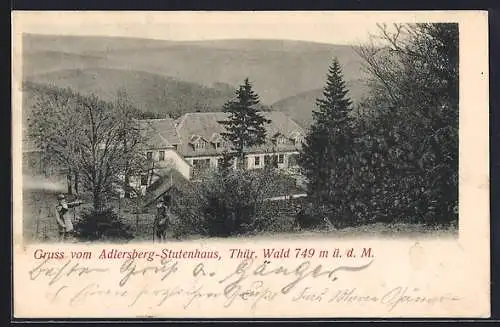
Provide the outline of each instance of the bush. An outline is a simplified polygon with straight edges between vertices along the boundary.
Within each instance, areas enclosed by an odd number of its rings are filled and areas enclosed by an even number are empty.
[[[129,240],[133,238],[130,226],[122,222],[116,213],[111,207],[100,211],[91,210],[83,213],[81,218],[75,224],[75,235],[78,239],[87,241],[104,240]]]
[[[259,180],[251,178],[248,171],[241,171],[237,171],[215,172],[206,178],[202,184],[200,189],[201,201],[201,214],[205,219],[208,235],[213,236],[225,237],[250,232],[252,228],[256,209],[259,203],[263,200],[262,189],[259,184]]]
[[[310,229],[322,226],[325,224],[324,218],[328,216],[318,208],[313,206],[313,205],[309,203],[302,208],[297,214],[296,219],[299,226],[303,229]]]
[[[296,226],[295,213],[295,204],[284,201],[277,201],[269,202],[264,199],[275,196],[284,195],[289,191],[297,191],[292,188],[291,180],[278,171],[269,169],[255,171],[240,170],[220,171],[215,171],[205,174],[203,178],[190,194],[184,194],[180,203],[175,206],[174,210],[179,219],[172,227],[175,237],[180,237],[192,234],[199,234],[216,237],[226,237],[245,234],[252,234],[258,232],[291,232]]]
[[[201,214],[199,193],[191,192],[177,198],[172,207],[172,211],[177,218],[171,222],[170,228],[174,238],[178,239],[185,236],[197,234],[200,235],[205,235],[207,234],[205,221],[203,215]]]
[[[256,232],[286,233],[295,231],[299,226],[297,223],[296,214],[296,206],[292,201],[288,201],[278,201],[266,202],[261,206],[254,223],[252,230]]]

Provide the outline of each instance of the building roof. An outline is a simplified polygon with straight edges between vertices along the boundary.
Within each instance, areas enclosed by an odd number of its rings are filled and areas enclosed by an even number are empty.
[[[225,132],[225,127],[218,122],[228,119],[229,114],[222,112],[205,112],[203,113],[187,113],[178,119],[177,124],[177,132],[181,141],[181,145],[177,148],[181,154],[188,157],[199,156],[207,156],[221,154],[224,149],[216,149],[214,145],[210,143],[217,139],[216,135]],[[276,111],[260,112],[266,119],[271,120],[271,124],[265,124],[266,132],[269,141],[265,144],[258,146],[249,148],[248,152],[268,152],[272,150],[273,146],[271,141],[271,137],[278,133],[285,137],[286,143],[276,145],[276,151],[296,151],[297,147],[292,139],[296,133],[304,134],[304,130],[289,116],[282,112]],[[191,142],[194,136],[199,136],[209,143],[205,148],[195,150]]]
[[[175,121],[170,118],[165,118],[161,119],[138,120],[141,129],[143,129],[148,145],[152,148],[159,148],[172,147],[173,145],[177,145],[181,143],[180,139],[177,133],[175,126]]]
[[[182,193],[189,192],[193,187],[190,181],[188,180],[181,174],[175,169],[165,169],[157,171],[159,178],[156,182],[149,186],[146,196],[143,203],[145,207],[149,206],[153,204],[163,195],[170,190],[174,188],[178,191]]]

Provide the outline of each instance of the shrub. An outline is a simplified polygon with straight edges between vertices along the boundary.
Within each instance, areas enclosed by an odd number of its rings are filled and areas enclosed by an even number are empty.
[[[323,225],[325,215],[318,209],[309,203],[302,208],[297,214],[296,219],[299,226],[303,229],[309,229],[318,227]]]
[[[205,219],[208,235],[223,237],[245,233],[251,231],[255,214],[256,207],[262,196],[262,190],[256,185],[258,181],[251,178],[247,171],[227,171],[225,172],[215,172],[207,177],[200,188],[201,208],[201,214]]]
[[[176,218],[175,220],[171,222],[170,228],[172,232],[172,236],[178,239],[190,235],[198,234],[199,235],[206,235],[207,233],[205,221],[203,216],[200,211],[200,202],[198,194],[194,193],[186,194],[179,198],[173,206],[172,210]]]
[[[266,202],[261,206],[256,218],[252,227],[254,232],[262,232],[281,233],[292,232],[298,228],[296,216],[296,207],[293,202],[284,200],[285,201],[272,201]]]
[[[112,208],[108,208],[98,211],[92,210],[84,212],[81,218],[75,224],[75,236],[81,240],[93,241],[98,240],[129,240],[133,238],[130,226],[122,222],[116,213]]]
[[[251,234],[257,232],[285,232],[292,231],[296,226],[295,213],[295,207],[293,203],[285,203],[285,201],[267,202],[266,198],[287,194],[293,188],[292,180],[278,171],[269,169],[255,171],[239,170],[213,171],[204,175],[202,179],[189,194],[184,194],[180,203],[175,207],[174,211],[179,218],[172,228],[175,236],[179,237],[191,234],[199,234],[218,237],[225,237],[244,234]]]

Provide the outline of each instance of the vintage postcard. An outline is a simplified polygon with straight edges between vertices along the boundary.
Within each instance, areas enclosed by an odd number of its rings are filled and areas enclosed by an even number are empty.
[[[13,34],[13,262],[14,318],[191,318],[490,317],[488,26],[486,11],[366,12],[17,12],[12,14]]]

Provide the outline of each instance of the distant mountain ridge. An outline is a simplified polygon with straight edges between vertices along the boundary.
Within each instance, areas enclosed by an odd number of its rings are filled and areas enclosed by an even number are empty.
[[[209,111],[216,106],[219,111],[222,104],[234,95],[234,89],[248,76],[264,105],[279,104],[286,99],[292,108],[281,108],[294,116],[305,117],[313,110],[310,105],[298,106],[289,100],[311,90],[320,89],[324,86],[327,71],[333,57],[337,57],[341,63],[346,81],[355,81],[363,78],[360,59],[350,46],[286,40],[245,40],[170,41],[134,38],[90,36],[65,36],[25,34],[23,38],[23,72],[24,80],[73,88],[78,92],[86,93],[91,91],[109,98],[118,88],[124,88],[137,107],[144,111],[159,112]]]
[[[211,88],[192,83],[179,81],[172,78],[146,72],[98,68],[82,70],[78,69],[58,71],[34,76],[29,80],[39,84],[52,85],[63,88],[68,87],[83,94],[94,94],[107,101],[114,101],[120,89],[126,90],[128,97],[134,107],[144,112],[160,113],[166,115],[170,114],[176,117],[186,112],[197,111],[218,111],[226,101],[234,95],[234,89],[229,85],[220,83]]]

